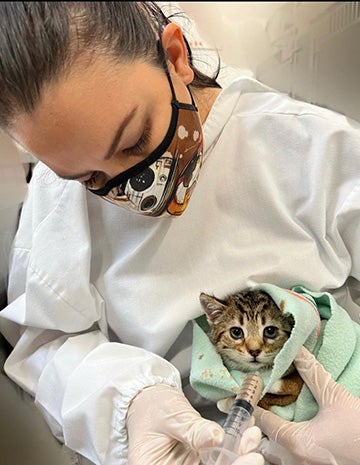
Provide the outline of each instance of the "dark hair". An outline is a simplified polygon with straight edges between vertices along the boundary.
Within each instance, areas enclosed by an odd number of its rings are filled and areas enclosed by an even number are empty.
[[[84,53],[102,54],[129,62],[137,58],[142,59],[160,66],[161,62],[156,44],[156,38],[170,21],[155,2],[0,2],[0,126],[4,128],[10,125],[17,112],[32,112],[39,101],[42,89],[45,84],[53,83],[66,73],[77,58]],[[194,69],[194,79],[191,85],[195,87],[219,87],[216,81],[219,69],[213,77],[208,77],[194,67],[191,50],[188,42],[185,38],[190,66]]]

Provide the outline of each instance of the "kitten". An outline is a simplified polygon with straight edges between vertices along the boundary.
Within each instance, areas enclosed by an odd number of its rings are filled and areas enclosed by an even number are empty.
[[[269,294],[261,290],[246,290],[232,294],[222,301],[205,293],[200,293],[200,301],[205,311],[210,328],[210,338],[227,367],[245,372],[254,372],[269,368],[273,365],[274,359],[290,336],[291,331],[294,325],[294,317],[290,314],[285,314],[283,310],[283,302],[278,307]],[[274,405],[288,405],[297,399],[303,384],[302,379],[292,364],[281,379],[273,384],[267,394],[260,400],[259,405],[268,410]]]

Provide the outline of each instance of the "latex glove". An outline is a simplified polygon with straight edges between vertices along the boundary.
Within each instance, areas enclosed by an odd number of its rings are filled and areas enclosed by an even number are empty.
[[[200,451],[212,447],[218,446],[222,443],[224,431],[216,422],[204,419],[191,405],[184,395],[176,389],[166,385],[159,384],[147,388],[140,392],[130,403],[126,422],[127,426],[129,446],[128,465],[201,465]],[[253,426],[245,431],[241,441],[239,453],[244,455],[234,460],[233,465],[264,465],[264,459],[260,454],[252,452],[258,448],[261,438],[261,433],[259,427]]]
[[[271,412],[257,407],[254,413],[256,423],[271,440],[260,449],[266,459],[272,463],[278,465],[358,465],[360,461],[360,399],[355,397],[339,384],[334,381],[330,375],[308,350],[302,348],[295,359],[296,368],[313,394],[318,404],[319,408],[317,415],[309,421],[301,422],[289,422]]]

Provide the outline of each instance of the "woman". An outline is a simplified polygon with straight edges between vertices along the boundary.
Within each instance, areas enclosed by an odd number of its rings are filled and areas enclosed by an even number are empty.
[[[223,293],[264,280],[288,287],[299,283],[316,288],[339,289],[349,277],[358,278],[356,223],[360,130],[340,115],[286,98],[250,78],[211,79],[196,71],[180,27],[166,19],[154,2],[1,3],[1,73],[1,124],[13,139],[41,161],[35,170],[13,250],[9,288],[9,305],[2,313],[3,319],[20,325],[21,331],[5,326],[4,334],[15,347],[5,366],[8,374],[34,397],[57,438],[96,463],[176,464],[201,463],[203,449],[220,444],[223,432],[213,418],[210,406],[200,401],[189,385],[191,320],[202,313],[197,298],[201,290]],[[258,428],[249,429],[234,465],[264,463],[260,455],[252,452],[259,442]],[[304,463],[323,463],[305,453],[300,456]],[[276,440],[276,427],[266,434]]]

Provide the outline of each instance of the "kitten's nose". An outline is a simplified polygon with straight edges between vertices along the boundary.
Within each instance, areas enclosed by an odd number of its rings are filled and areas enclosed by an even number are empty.
[[[249,354],[254,357],[256,357],[260,354],[261,350],[259,349],[252,349],[248,350]]]

